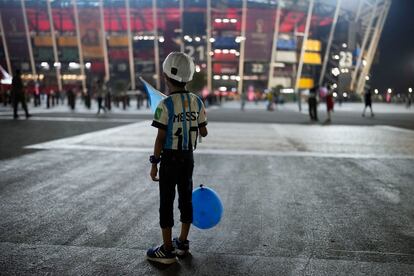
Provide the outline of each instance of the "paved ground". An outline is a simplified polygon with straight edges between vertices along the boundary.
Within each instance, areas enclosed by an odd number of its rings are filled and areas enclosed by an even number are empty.
[[[402,115],[412,119],[411,114],[391,113],[395,117],[392,125],[374,124],[309,124],[305,114],[287,110],[272,113],[258,110],[251,106],[243,113],[235,107],[227,106],[221,109],[210,109],[209,136],[198,146],[194,181],[214,188],[221,196],[225,210],[223,220],[216,228],[204,231],[193,229],[190,236],[192,256],[168,267],[154,265],[144,259],[145,249],[161,241],[158,226],[158,188],[148,177],[148,155],[151,151],[155,131],[144,118],[150,114],[118,114],[97,118],[91,114],[47,113],[26,121],[0,120],[0,146],[0,274],[145,275],[261,275],[411,275],[414,270],[414,185],[414,131],[395,127]],[[238,122],[219,122],[212,118],[219,113],[229,113],[227,120],[237,116]],[[271,114],[283,116],[283,124],[272,123],[266,119]],[[362,121],[361,115],[351,111],[342,111]],[[259,124],[255,119],[243,121],[249,114],[264,122]],[[8,155],[5,147],[21,150]],[[299,121],[289,124],[293,113]],[[374,121],[386,114],[379,112]]]

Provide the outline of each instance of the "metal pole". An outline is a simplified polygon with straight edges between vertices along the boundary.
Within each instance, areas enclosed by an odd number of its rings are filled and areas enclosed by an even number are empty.
[[[153,0],[152,3],[153,15],[153,19],[154,25],[153,23],[154,30],[153,28],[154,36],[154,57],[156,76],[156,88],[159,90],[161,86],[160,64],[159,51],[158,31],[157,12],[157,0]]]
[[[50,29],[52,41],[53,49],[54,60],[54,64],[59,64],[59,62],[57,48],[56,38],[54,26],[52,14],[52,10],[50,0],[46,0],[47,5],[47,9],[49,18]],[[56,77],[59,91],[62,91],[62,87],[61,70],[60,66],[54,66],[56,71]]]
[[[135,90],[136,89],[135,80],[135,70],[134,66],[133,49],[132,45],[131,26],[131,20],[130,11],[129,0],[125,0],[126,6],[127,27],[128,45],[129,60],[130,76],[131,86],[131,90]]]
[[[25,3],[25,1],[23,0],[21,0],[22,10],[24,23],[26,35],[28,50],[29,50],[29,54],[32,72],[34,78],[37,79],[37,77],[34,59],[32,45],[31,40],[28,23],[27,18]]]
[[[206,42],[207,48],[206,46],[207,56],[207,89],[211,94],[212,92],[212,58],[211,54],[212,50],[211,43],[210,38],[211,40],[211,0],[207,0],[207,4],[206,27]]]
[[[355,21],[357,22],[359,20],[362,8],[363,3],[364,5],[365,0],[360,0],[358,4],[356,15]]]
[[[238,91],[240,95],[244,94],[243,89],[244,68],[244,61],[245,49],[246,31],[246,27],[247,7],[247,0],[243,0],[242,11],[242,17],[241,36],[240,47],[239,68],[239,77],[240,79],[238,85]],[[244,97],[244,96],[245,95],[241,96]]]
[[[350,83],[351,90],[355,90],[355,83],[357,76],[358,71],[361,64],[363,53],[364,55],[364,50],[368,41],[368,38],[370,34],[371,30],[371,26],[373,23],[375,17],[377,6],[378,0],[376,0],[375,3],[374,9],[372,12],[372,14],[369,20],[369,23],[366,29],[361,48],[354,70],[352,74],[351,85]]]
[[[368,74],[370,70],[375,54],[379,41],[388,13],[389,9],[390,2],[385,2],[381,13],[379,19],[378,17],[377,22],[372,40],[367,54],[367,63],[364,67],[361,73],[361,75],[358,81],[356,92],[360,94],[363,92],[365,85],[366,81],[366,77]]]
[[[100,6],[99,4],[100,12],[102,39],[102,43],[104,59],[105,75],[104,81],[109,81],[110,77],[109,66],[108,54],[107,43],[105,27],[104,20],[104,11],[103,4],[104,6],[103,0],[100,0]]]
[[[273,79],[274,71],[274,65],[277,54],[277,45],[279,33],[280,18],[281,12],[281,2],[283,1],[279,1],[277,6],[274,27],[274,33],[273,37],[271,55],[271,59],[269,65],[269,72],[268,79],[267,88],[270,89],[271,81]]]
[[[314,0],[310,0],[307,16],[305,28],[305,33],[303,39],[301,50],[300,57],[297,74],[296,76],[295,87],[295,91],[299,90],[298,89],[299,83],[301,77],[303,66],[303,61],[305,50],[306,43],[308,38],[310,25],[312,13],[313,12]]]
[[[184,26],[183,21],[183,17],[184,5],[183,0],[181,0],[179,1],[180,17],[180,25],[181,35],[180,40],[181,38],[180,51],[183,52],[184,52],[184,41],[183,37],[184,35],[183,28]]]
[[[75,21],[76,33],[78,48],[79,59],[81,75],[82,89],[85,94],[87,92],[86,85],[86,79],[84,63],[82,47],[80,35],[80,30],[78,13],[77,4],[77,0],[72,0],[72,2],[74,9],[74,17]]]
[[[321,71],[319,81],[319,85],[320,87],[323,83],[323,82],[325,75],[327,65],[329,58],[332,42],[337,22],[339,16],[340,8],[342,0],[337,0],[337,3],[331,28],[330,33],[328,39],[327,45],[323,62],[322,70]]]
[[[2,37],[2,41],[4,49],[6,61],[8,72],[11,75],[13,75],[8,49],[5,32],[4,31],[4,27],[2,21],[1,10],[0,13],[0,29]]]

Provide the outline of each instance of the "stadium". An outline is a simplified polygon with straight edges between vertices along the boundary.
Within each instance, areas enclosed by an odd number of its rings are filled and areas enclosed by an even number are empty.
[[[159,89],[163,89],[161,80],[162,62],[170,51],[183,51],[193,57],[196,64],[196,74],[191,88],[206,97],[211,94],[236,95],[244,94],[251,100],[254,94],[277,89],[288,98],[317,85],[332,85],[338,98],[359,95],[370,86],[370,70],[377,57],[377,47],[390,5],[391,0],[306,0],[265,1],[261,0],[142,0],[138,1],[126,0],[28,0],[4,0],[0,2],[1,18],[0,64],[2,68],[2,90],[6,89],[14,70],[20,68],[31,92],[40,87],[44,90],[64,91],[70,87],[76,87],[85,94],[96,79],[104,78],[114,91],[136,90],[141,88],[137,77],[141,76]]]

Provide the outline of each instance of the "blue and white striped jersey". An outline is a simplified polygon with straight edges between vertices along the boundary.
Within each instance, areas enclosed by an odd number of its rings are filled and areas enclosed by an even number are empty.
[[[198,128],[207,125],[207,119],[204,105],[201,99],[196,95],[186,91],[174,92],[160,102],[155,112],[152,126],[166,130],[167,134],[164,146],[164,149],[181,150],[193,150],[196,146],[198,134]]]

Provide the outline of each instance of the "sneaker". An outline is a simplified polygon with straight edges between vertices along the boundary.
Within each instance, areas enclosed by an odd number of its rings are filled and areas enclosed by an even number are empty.
[[[166,264],[171,264],[177,261],[175,253],[173,251],[169,251],[165,250],[163,245],[160,246],[148,249],[146,256],[147,259],[156,262]]]
[[[188,254],[189,250],[189,242],[188,240],[182,241],[181,242],[177,236],[176,238],[174,238],[172,242],[173,242],[173,246],[175,250],[174,251],[177,256],[183,256],[187,254]]]

